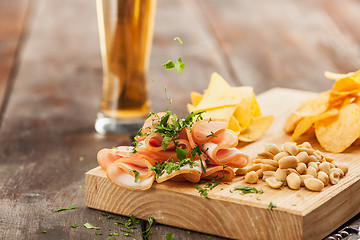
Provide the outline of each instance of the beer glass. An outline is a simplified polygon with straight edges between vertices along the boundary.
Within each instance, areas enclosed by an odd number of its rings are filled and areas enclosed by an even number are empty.
[[[136,133],[143,123],[150,110],[150,102],[148,98],[147,85],[147,71],[148,67],[153,35],[153,29],[156,4],[156,0],[96,0],[98,23],[103,70],[103,79],[101,105],[95,125],[96,131],[103,134],[132,134]]]

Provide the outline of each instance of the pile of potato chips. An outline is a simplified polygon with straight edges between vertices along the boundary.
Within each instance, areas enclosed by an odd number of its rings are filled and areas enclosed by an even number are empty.
[[[191,95],[192,104],[188,104],[188,111],[200,112],[205,111],[202,115],[204,119],[225,119],[228,123],[228,128],[232,130],[237,134],[240,141],[247,142],[251,142],[256,140],[262,136],[270,126],[274,119],[272,115],[268,116],[262,116],[261,112],[252,87],[245,86],[241,87],[231,87],[218,73],[212,73],[209,85],[202,95],[196,92],[192,92]]]
[[[325,72],[325,76],[336,81],[331,90],[321,93],[314,99],[307,101],[298,109],[290,115],[286,122],[284,130],[288,133],[292,133],[292,140],[295,141],[298,137],[307,132],[310,133],[314,128],[316,137],[322,147],[328,151],[336,153],[342,152],[356,142],[355,144],[359,143],[360,131],[360,70],[354,73],[340,74]]]

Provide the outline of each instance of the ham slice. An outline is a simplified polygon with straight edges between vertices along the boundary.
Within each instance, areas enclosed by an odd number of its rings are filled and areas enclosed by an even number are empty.
[[[126,157],[131,155],[133,150],[133,147],[129,146],[122,146],[112,149],[103,149],[98,152],[97,156],[97,160],[100,166],[105,170],[109,167],[112,163],[121,158]]]
[[[206,119],[204,119],[193,124],[191,133],[193,139],[197,144],[201,144],[205,143],[209,141],[209,136],[222,129],[225,129],[227,126],[227,122],[224,120],[212,120],[210,121]]]
[[[155,180],[159,183],[161,183],[168,180],[173,178],[176,177],[178,178],[173,179],[178,181],[183,178],[191,182],[198,182],[200,179],[202,171],[201,166],[200,160],[196,161],[194,161],[195,164],[191,167],[189,163],[181,167],[180,166],[180,170],[174,171],[169,174],[164,170],[163,174],[158,178]],[[182,178],[179,177],[181,174]]]
[[[114,184],[120,187],[132,190],[145,190],[150,188],[155,178],[155,174],[153,171],[149,171],[149,168],[151,168],[152,164],[143,158],[126,157],[116,161],[107,168],[106,173],[109,180]],[[136,170],[140,175],[138,180],[136,182],[135,174]]]
[[[230,167],[225,167],[225,168],[222,166],[212,165],[214,166],[208,166],[206,171],[201,177],[201,179],[207,180],[211,180],[215,178],[215,179],[219,181],[223,181],[227,182],[232,181],[232,180],[235,176],[235,174],[234,170]]]

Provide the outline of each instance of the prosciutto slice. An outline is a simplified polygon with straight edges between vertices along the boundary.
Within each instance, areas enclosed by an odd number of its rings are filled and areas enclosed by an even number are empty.
[[[133,147],[127,146],[123,146],[113,149],[108,149],[106,148],[99,151],[97,155],[97,160],[100,166],[105,170],[109,167],[112,163],[121,158],[126,157],[131,155],[133,150]]]
[[[194,164],[191,168],[190,164],[187,164],[183,166],[178,170],[170,173],[169,174],[164,170],[162,175],[157,179],[155,180],[159,183],[163,182],[167,180],[172,179],[175,177],[178,177],[173,180],[177,181],[180,181],[184,179],[189,181],[192,182],[198,182],[200,179],[202,171],[201,167],[201,163],[199,159],[198,161],[194,161]]]
[[[120,187],[132,190],[145,190],[150,188],[155,178],[155,173],[148,170],[153,165],[148,161],[138,157],[126,157],[116,161],[107,168],[106,173],[109,180],[114,184]],[[135,171],[139,173],[140,177],[136,179]]]
[[[227,181],[232,181],[232,180],[235,176],[235,171],[230,167],[226,167],[214,165],[212,166],[208,166],[207,169],[206,173],[203,173],[202,177],[201,175],[201,179],[210,180],[214,179],[214,178],[220,181],[229,182]]]

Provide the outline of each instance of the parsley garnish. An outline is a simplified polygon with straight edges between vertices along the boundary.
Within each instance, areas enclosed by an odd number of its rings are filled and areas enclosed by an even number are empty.
[[[140,175],[140,174],[137,170],[133,169],[128,169],[128,171],[134,172],[135,176],[135,178],[134,182],[137,183],[139,179]]]
[[[174,37],[176,38],[172,39],[176,41],[177,39],[179,43],[182,44],[183,43],[181,39],[178,37]]]
[[[268,206],[268,208],[271,212],[272,208],[274,208],[276,207],[276,204],[272,202],[270,202]]]
[[[79,161],[82,161],[80,162],[84,161],[84,157],[82,156],[80,156],[79,159]]]
[[[169,69],[175,68],[177,72],[178,73],[182,72],[185,66],[185,64],[183,63],[181,58],[177,58],[177,61],[175,62],[171,60],[170,60],[162,65],[166,70],[171,70]]]
[[[175,240],[175,234],[165,233],[165,236],[166,240]]]
[[[102,233],[95,232],[95,235],[102,235]]]
[[[120,234],[114,233],[109,233],[109,236],[118,236]]]
[[[207,135],[206,138],[211,137],[219,137],[216,135],[211,131],[211,134]]]
[[[56,210],[56,212],[64,211],[67,210],[71,210],[75,208],[78,204],[75,204],[67,208],[61,208]]]
[[[185,128],[189,128],[196,122],[202,119],[201,115],[202,113],[203,112],[196,113],[192,112],[184,119],[179,119],[176,114],[173,114],[169,111],[162,117],[154,120],[160,121],[153,127],[153,132],[157,133],[161,133],[161,135],[163,138],[162,143],[161,145],[163,150],[165,151],[169,144],[172,140],[175,141],[178,136],[179,133]],[[139,130],[138,134],[140,137],[142,133]],[[156,116],[156,114],[152,113],[147,117],[154,115]],[[168,123],[168,122],[171,116],[171,120],[170,123]],[[135,145],[134,149],[137,147]]]
[[[142,233],[142,236],[144,240],[148,240],[148,239],[150,236],[152,232],[152,224],[153,226],[154,219],[153,217],[149,217],[148,220],[149,226],[144,232],[140,232]]]
[[[84,227],[88,229],[100,229],[100,227],[96,227],[89,223],[87,223],[83,224]]]
[[[169,104],[172,104],[172,99],[168,97],[167,93],[167,89],[165,86],[165,96],[166,98],[169,102]]]
[[[4,230],[10,229],[7,227],[3,227]]]
[[[73,224],[72,226],[71,224],[71,228],[77,228],[79,226],[77,224]]]
[[[205,189],[197,185],[194,185],[194,189],[195,188],[198,190],[199,194],[206,198],[208,198],[208,194],[207,189]]]
[[[252,193],[258,193],[262,194],[263,192],[263,190],[261,189],[259,190],[254,187],[245,186],[241,185],[237,186],[233,189],[236,190],[241,190],[243,194]]]
[[[42,233],[47,234],[48,232],[46,230],[42,230]]]
[[[169,61],[165,63],[162,65],[165,69],[169,70],[175,67],[175,63],[171,60],[169,60]]]
[[[188,164],[190,165],[190,168],[194,168],[192,167],[199,165],[191,159],[187,158],[184,158],[179,161],[171,160],[172,161],[166,160],[165,162],[161,163],[158,162],[153,165],[150,169],[156,173],[156,177],[157,179],[161,177],[164,173],[170,174],[174,171],[177,171],[182,167]]]

